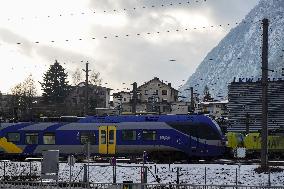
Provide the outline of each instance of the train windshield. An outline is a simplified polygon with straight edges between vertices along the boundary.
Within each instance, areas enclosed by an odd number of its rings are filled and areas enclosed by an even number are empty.
[[[210,118],[215,125],[218,131],[221,135],[223,135],[222,132],[222,131],[219,125],[215,120]]]
[[[187,122],[168,122],[169,125],[175,129],[183,133],[191,136],[194,137],[211,140],[216,140],[220,139],[220,133],[214,128],[208,124],[200,122],[199,123]]]

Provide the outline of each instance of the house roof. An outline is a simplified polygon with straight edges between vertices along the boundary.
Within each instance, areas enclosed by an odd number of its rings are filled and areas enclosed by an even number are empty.
[[[103,88],[107,90],[113,90],[113,89],[105,87],[98,85],[89,84],[89,87],[92,88]],[[75,88],[78,87],[85,87],[85,82],[81,82],[75,86],[71,86]]]
[[[121,94],[130,94],[130,92],[122,91],[119,92],[111,94],[114,96],[112,97],[120,97]]]
[[[199,104],[209,105],[210,104],[227,104],[228,102],[228,100],[222,100],[224,101],[220,101],[206,102],[200,102]]]
[[[142,87],[147,85],[153,81],[158,81],[162,84],[167,86],[171,89],[178,92],[178,90],[174,89],[171,85],[171,83],[167,84],[160,80],[159,78],[155,77],[154,78],[150,80],[147,82],[146,82],[140,86],[139,85],[138,89]]]

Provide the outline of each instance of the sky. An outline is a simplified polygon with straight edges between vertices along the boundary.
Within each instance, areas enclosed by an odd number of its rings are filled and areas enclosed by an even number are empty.
[[[72,84],[72,75],[76,69],[83,69],[88,60],[90,69],[100,73],[103,86],[110,88],[115,92],[131,88],[131,83],[136,82],[140,85],[156,77],[166,82],[171,82],[173,87],[177,89],[184,84],[210,50],[215,47],[226,34],[260,1],[258,0],[173,0],[47,0],[0,0],[0,92],[5,93],[10,93],[12,87],[21,82],[31,74],[36,82],[38,94],[41,95],[40,83],[44,73],[48,70],[49,66],[57,60],[68,72],[70,84]]]

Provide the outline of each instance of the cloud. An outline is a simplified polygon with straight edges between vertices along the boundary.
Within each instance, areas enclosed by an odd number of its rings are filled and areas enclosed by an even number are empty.
[[[30,56],[32,52],[32,47],[31,42],[24,37],[15,33],[8,29],[4,28],[0,28],[0,39],[4,42],[10,44],[14,44],[16,46],[18,42],[22,43],[18,45],[18,46],[23,53]]]
[[[6,21],[0,23],[4,27],[0,29],[0,41],[2,45],[9,44],[15,44],[15,58],[19,54],[29,57],[30,62],[50,65],[56,59],[60,62],[64,63],[70,72],[78,67],[84,67],[80,61],[90,61],[90,68],[101,72],[101,75],[111,88],[121,88],[123,82],[131,83],[135,81],[141,84],[155,76],[173,83],[174,88],[180,85],[182,80],[186,80],[191,75],[208,52],[229,32],[230,28],[218,28],[194,29],[192,28],[227,23],[233,23],[243,18],[246,13],[260,0],[224,0],[192,1],[188,4],[186,0],[175,1],[165,0],[141,0],[137,1],[129,0],[95,0],[70,1],[65,0],[58,4],[56,0],[52,0],[41,4],[36,1],[20,4],[26,7],[35,6],[31,9],[26,8],[19,14],[13,13],[14,17],[21,17],[25,12],[29,12],[28,17],[33,19],[36,14],[45,19],[31,20],[26,19],[25,22],[15,22],[5,25]],[[67,16],[74,12],[79,13],[84,11],[90,13],[85,15],[77,14],[73,16]],[[39,45],[34,43],[34,39],[40,41]],[[169,59],[176,59],[176,62],[170,62]],[[50,13],[51,19],[45,18]],[[62,12],[65,17],[58,17]],[[184,28],[191,28],[186,32]],[[49,43],[54,39],[56,43]],[[23,43],[17,46],[18,41]],[[77,41],[80,37],[83,41]],[[64,41],[70,39],[69,43]],[[92,40],[93,36],[97,39]]]

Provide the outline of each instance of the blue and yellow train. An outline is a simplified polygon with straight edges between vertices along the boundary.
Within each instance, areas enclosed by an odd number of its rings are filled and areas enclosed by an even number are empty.
[[[16,123],[2,123],[0,130],[0,148],[2,156],[19,157],[40,156],[43,150],[59,150],[61,156],[66,156],[70,154],[77,156],[84,156],[85,152],[85,145],[88,141],[90,145],[90,154],[96,156],[121,156],[134,157],[141,156],[145,150],[148,154],[150,159],[155,160],[162,160],[171,158],[171,160],[182,159],[189,159],[195,157],[209,158],[221,156],[225,153],[226,147],[226,139],[217,123],[207,116],[201,115],[122,115],[118,116],[92,116],[71,121],[66,120],[56,121]]]

